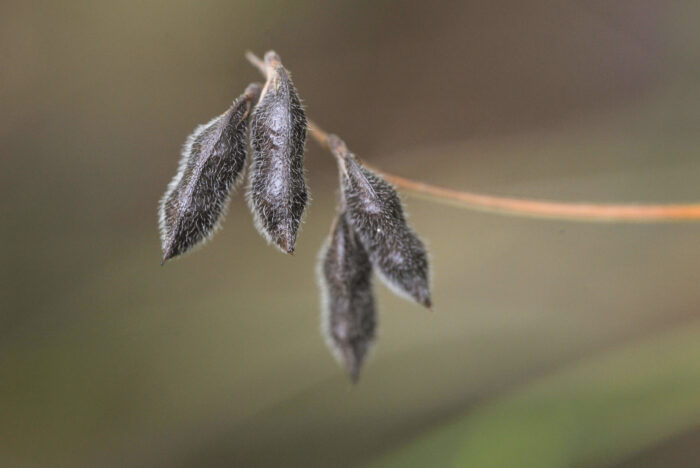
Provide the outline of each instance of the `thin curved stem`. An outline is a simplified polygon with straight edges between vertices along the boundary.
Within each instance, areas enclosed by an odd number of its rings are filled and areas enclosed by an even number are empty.
[[[382,175],[385,179],[399,188],[417,196],[436,202],[474,210],[521,216],[579,221],[610,222],[660,222],[700,220],[700,204],[639,205],[633,204],[611,204],[567,203],[517,198],[501,197],[440,187],[413,180],[385,172],[365,163],[366,167]],[[314,123],[309,121],[309,134],[323,147],[328,149],[328,134]]]
[[[450,205],[460,208],[518,216],[588,222],[637,222],[644,223],[700,221],[700,203],[688,204],[611,204],[571,203],[495,196],[479,193],[451,189],[428,184],[388,173],[364,163],[366,167],[376,172],[398,188],[416,196],[438,203]],[[329,149],[328,139],[329,134],[309,120],[309,133],[316,142],[325,149]],[[250,52],[245,55],[258,69],[262,61]]]

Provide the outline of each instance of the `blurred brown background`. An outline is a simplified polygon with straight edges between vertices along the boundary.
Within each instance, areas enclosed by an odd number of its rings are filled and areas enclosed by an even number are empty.
[[[311,119],[342,136],[359,156],[388,171],[448,187],[512,196],[594,202],[691,202],[700,200],[700,3],[692,1],[372,2],[259,1],[101,2],[73,0],[62,2],[4,1],[0,7],[0,162],[0,465],[5,466],[456,466],[698,466],[700,438],[700,228],[697,224],[635,225],[588,224],[522,219],[465,211],[406,198],[413,226],[432,247],[435,313],[428,313],[378,287],[381,336],[358,386],[352,388],[320,338],[315,261],[333,214],[336,176],[333,160],[309,141],[306,161],[313,198],[294,258],[268,247],[255,231],[242,195],[234,197],[223,229],[207,247],[161,268],[155,206],[176,168],[182,142],[194,127],[223,111],[259,73],[245,62],[243,51],[275,49],[292,72]]]

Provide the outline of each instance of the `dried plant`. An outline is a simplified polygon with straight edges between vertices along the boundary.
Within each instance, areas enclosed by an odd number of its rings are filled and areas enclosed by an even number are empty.
[[[307,129],[313,138],[335,156],[340,174],[340,202],[328,239],[320,252],[318,273],[322,294],[322,325],[329,347],[346,369],[353,382],[357,381],[361,367],[375,338],[377,319],[372,283],[373,271],[396,293],[431,308],[428,253],[423,243],[406,221],[403,206],[394,186],[434,201],[466,208],[522,216],[564,219],[580,221],[645,222],[700,220],[700,204],[674,205],[619,205],[562,203],[501,197],[442,188],[382,172],[358,160],[339,137],[326,133],[307,119],[296,90],[278,55],[270,50],[262,61],[250,52],[246,56],[266,77],[266,85],[251,84],[224,114],[197,128],[185,144],[178,170],[161,201],[159,215],[164,261],[188,251],[211,236],[218,226],[233,187],[240,180],[246,161],[249,134],[253,155],[249,177],[248,199],[258,230],[272,243],[286,253],[293,253],[297,235],[308,200],[308,195],[303,164]]]
[[[322,248],[319,258],[319,282],[322,294],[322,327],[328,344],[338,360],[343,363],[353,381],[357,381],[360,369],[368,351],[374,340],[377,320],[372,285],[372,265],[364,247],[353,231],[341,207],[334,221],[328,239]]]
[[[271,50],[265,56],[265,71],[267,80],[253,114],[251,125],[251,145],[254,152],[248,197],[258,230],[271,242],[287,253],[293,254],[297,233],[308,199],[303,163],[307,126],[306,116],[288,72],[283,66],[278,55]]]
[[[167,190],[160,203],[159,222],[163,253],[163,262],[187,251],[209,238],[217,228],[228,203],[232,188],[239,180],[244,168],[248,146],[248,122],[253,101],[260,95],[261,86],[255,83],[250,85],[225,113],[198,127],[188,138],[184,146],[178,172],[170,183]]]
[[[382,280],[399,295],[409,297],[427,308],[431,306],[428,257],[424,244],[407,224],[404,214],[402,204],[394,188],[381,177],[363,166],[347,148],[344,142],[334,135],[329,135],[328,140],[329,147],[336,157],[341,170],[342,191],[346,212],[346,216],[351,226],[369,253],[371,261]]]

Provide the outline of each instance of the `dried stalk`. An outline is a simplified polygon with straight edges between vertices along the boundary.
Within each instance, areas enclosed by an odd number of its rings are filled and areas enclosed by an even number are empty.
[[[451,189],[428,184],[388,173],[365,163],[365,166],[376,172],[400,189],[424,199],[465,209],[483,211],[505,215],[587,222],[609,222],[614,223],[629,222],[648,223],[700,221],[700,203],[684,204],[611,204],[571,203],[495,196],[485,194]],[[313,139],[326,149],[329,149],[328,140],[329,134],[309,120],[309,132]],[[246,57],[256,68],[264,70],[262,61],[251,52],[247,52]]]

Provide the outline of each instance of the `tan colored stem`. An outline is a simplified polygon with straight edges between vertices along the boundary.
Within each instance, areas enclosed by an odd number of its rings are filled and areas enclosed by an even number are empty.
[[[388,173],[364,163],[366,167],[376,172],[398,188],[425,199],[462,208],[518,216],[567,220],[585,222],[641,222],[648,223],[667,222],[700,221],[700,204],[612,204],[570,203],[528,199],[503,197],[464,191],[460,191],[428,184]],[[328,134],[310,120],[308,128],[310,136],[325,149],[329,149]],[[245,56],[264,73],[264,63],[250,52]]]
[[[251,51],[246,51],[245,54],[246,59],[262,73],[266,78],[267,74],[267,69],[264,61],[258,57]]]
[[[450,189],[432,185],[387,173],[364,162],[366,167],[382,175],[385,179],[399,188],[422,198],[463,208],[521,216],[579,221],[614,222],[659,222],[700,220],[700,204],[639,205],[615,204],[566,203],[538,200],[502,197]],[[322,147],[329,149],[328,134],[314,123],[309,121],[309,133]]]
[[[454,190],[431,185],[378,171],[385,179],[400,188],[427,199],[443,202],[470,209],[522,216],[580,221],[611,222],[653,222],[696,221],[700,220],[700,204],[673,204],[663,205],[568,203],[494,196]]]

